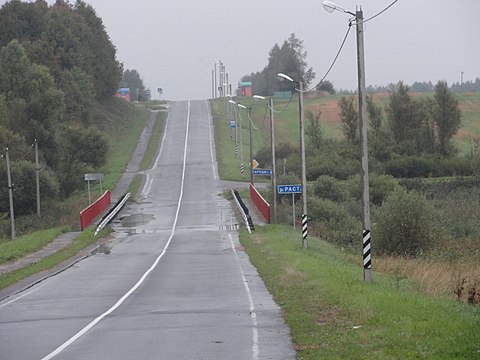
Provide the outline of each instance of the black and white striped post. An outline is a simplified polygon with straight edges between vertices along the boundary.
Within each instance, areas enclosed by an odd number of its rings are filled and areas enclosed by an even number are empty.
[[[371,271],[372,266],[371,253],[371,234],[370,230],[363,229],[363,264],[364,270],[369,271],[367,272]]]
[[[242,163],[241,162],[240,167],[241,176],[244,177],[244,164]]]
[[[302,214],[302,242],[305,244],[307,242],[308,232],[308,218],[306,214]]]

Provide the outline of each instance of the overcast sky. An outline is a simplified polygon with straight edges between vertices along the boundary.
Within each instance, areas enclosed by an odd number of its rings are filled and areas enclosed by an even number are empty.
[[[262,70],[266,66],[269,52],[275,43],[281,44],[293,33],[304,42],[308,65],[313,67],[319,81],[329,67],[346,33],[350,16],[339,12],[328,13],[323,9],[321,0],[286,1],[281,0],[85,0],[95,8],[117,50],[117,57],[126,69],[136,69],[156,99],[158,86],[164,88],[164,98],[175,100],[211,98],[211,73],[216,59],[223,61],[234,89],[243,75]],[[445,80],[449,83],[460,82],[462,70],[464,82],[480,76],[480,25],[478,19],[480,0],[399,0],[389,10],[365,24],[366,85],[384,85],[401,80],[408,84],[418,81],[432,81]],[[357,87],[355,31],[353,27],[340,57],[327,79],[337,88],[353,90]],[[362,5],[365,18],[369,18],[391,4],[394,0],[337,0],[338,4],[355,13],[356,5]]]

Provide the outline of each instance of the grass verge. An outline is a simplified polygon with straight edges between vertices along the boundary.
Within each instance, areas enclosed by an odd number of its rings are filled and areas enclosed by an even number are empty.
[[[15,271],[7,273],[1,276],[0,277],[0,290],[28,277],[35,274],[52,269],[59,264],[79,253],[80,251],[93,244],[100,238],[105,237],[110,233],[110,229],[104,229],[95,237],[93,233],[95,229],[89,228],[80,234],[73,242],[54,254],[37,262]]]
[[[28,254],[39,250],[49,243],[58,236],[70,230],[71,228],[64,226],[54,228],[33,233],[21,236],[14,240],[0,240],[0,265],[11,261],[14,261]]]
[[[300,234],[289,227],[278,225],[258,228],[251,236],[244,230],[240,236],[243,245],[276,301],[282,307],[300,359],[416,359],[420,358],[449,359],[457,358],[468,359],[478,358],[480,351],[480,308],[444,299],[433,299],[416,292],[417,283],[407,279],[374,273],[374,284],[364,284],[362,277],[362,269],[351,261],[351,257],[334,246],[311,237],[309,250],[301,249]]]
[[[166,120],[168,113],[164,112],[158,112],[155,121],[150,138],[149,143],[145,152],[140,166],[139,165],[140,170],[145,170],[149,168],[152,164],[158,151],[161,140],[164,132]]]

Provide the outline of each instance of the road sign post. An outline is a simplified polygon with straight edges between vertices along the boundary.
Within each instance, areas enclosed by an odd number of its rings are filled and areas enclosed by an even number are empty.
[[[104,174],[102,173],[89,173],[91,174],[86,174],[84,175],[85,181],[87,181],[88,190],[89,204],[91,204],[90,184],[90,181],[100,181],[100,194],[102,194],[103,193],[102,188],[102,181],[104,177]]]
[[[280,194],[292,194],[292,206],[293,220],[293,224],[294,230],[296,229],[295,212],[295,194],[301,194],[303,189],[302,185],[278,185],[277,188],[277,193]]]

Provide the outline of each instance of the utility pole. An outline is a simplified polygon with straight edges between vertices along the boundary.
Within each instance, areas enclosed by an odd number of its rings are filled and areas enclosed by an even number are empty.
[[[251,111],[251,107],[248,108],[249,126],[249,157],[250,167],[249,165],[250,173],[250,182],[253,186],[254,184],[253,163],[253,144],[252,137],[253,139],[252,132],[252,126]]]
[[[243,140],[242,121],[243,123],[241,116],[240,109],[238,109],[238,103],[236,107],[236,109],[238,114],[237,121],[238,119],[238,124],[237,124],[239,131],[239,143],[240,163],[240,168],[241,176],[243,179],[244,175],[244,165],[243,146]]]
[[[214,99],[218,98],[217,97],[217,60],[215,60],[214,69]]]
[[[302,175],[302,238],[302,242],[304,249],[308,248],[308,227],[307,204],[307,192],[306,169],[305,146],[304,114],[303,84],[303,80],[298,81],[299,90],[299,108],[300,130],[300,139]]]
[[[276,173],[276,164],[275,141],[274,120],[273,101],[273,97],[270,97],[269,101],[270,119],[271,140],[272,160],[272,194],[273,198],[272,202],[273,208],[273,223],[277,223],[277,204]]]
[[[7,181],[9,192],[9,204],[10,208],[11,230],[11,240],[15,240],[16,236],[15,231],[14,206],[13,208],[13,188],[12,184],[10,168],[9,149],[5,147],[5,155],[7,171]]]
[[[370,217],[369,194],[369,178],[368,159],[366,102],[365,79],[364,44],[363,12],[360,6],[356,11],[357,45],[358,78],[359,98],[359,122],[361,150],[361,175],[362,205],[363,210],[362,214],[363,236],[363,255],[364,281],[368,283],[372,283],[372,277],[371,270],[372,266],[371,257],[371,226]]]
[[[39,164],[38,143],[36,138],[34,141],[35,159],[35,163],[36,183],[36,189],[37,209],[37,216],[39,217],[41,216],[40,195],[40,179],[39,174],[40,168]]]
[[[215,89],[214,91],[215,87],[214,76],[215,76],[214,74],[214,70],[212,70],[211,73],[212,73],[211,78],[212,76],[211,82],[212,80],[212,100],[215,99],[215,91],[214,93]]]

